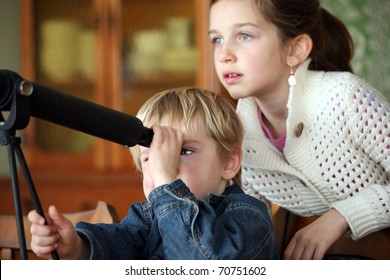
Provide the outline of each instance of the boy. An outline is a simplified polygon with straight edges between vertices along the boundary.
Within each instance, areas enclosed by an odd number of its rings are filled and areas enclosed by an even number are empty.
[[[71,259],[278,259],[278,251],[272,224],[266,205],[261,201],[244,194],[239,186],[239,179],[242,156],[241,147],[243,136],[243,127],[231,103],[223,97],[211,92],[195,88],[180,88],[162,92],[149,99],[142,107],[137,116],[146,126],[152,127],[154,135],[150,148],[138,146],[130,148],[136,166],[143,174],[143,190],[147,200],[131,206],[127,216],[118,224],[89,224],[81,221],[75,227],[58,212],[54,206],[49,207],[48,217],[50,226],[44,224],[44,220],[35,211],[29,212],[29,218],[32,223],[32,249],[39,256],[49,258],[52,250],[56,249],[60,258]]]

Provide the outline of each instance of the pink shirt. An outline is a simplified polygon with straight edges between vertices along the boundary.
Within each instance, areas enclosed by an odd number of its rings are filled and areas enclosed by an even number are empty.
[[[275,139],[272,134],[268,128],[265,124],[263,120],[262,112],[258,108],[258,113],[259,121],[267,138],[270,140],[273,145],[281,151],[283,151],[284,147],[285,147],[286,135],[282,136],[279,138]]]

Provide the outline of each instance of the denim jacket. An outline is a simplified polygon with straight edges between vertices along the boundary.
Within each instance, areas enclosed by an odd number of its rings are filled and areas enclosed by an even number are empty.
[[[181,180],[177,179],[172,183],[158,187],[150,193],[149,200],[133,204],[129,209],[127,216],[118,224],[92,224],[81,222],[76,224],[77,233],[89,242],[91,250],[90,259],[233,259],[279,259],[279,255],[272,222],[265,204],[261,201],[243,193],[239,186],[235,185],[228,187],[222,195],[209,195],[209,201],[197,200]]]

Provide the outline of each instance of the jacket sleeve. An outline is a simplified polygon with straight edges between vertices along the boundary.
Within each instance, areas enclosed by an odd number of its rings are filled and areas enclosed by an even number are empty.
[[[131,206],[127,215],[119,224],[93,224],[82,222],[77,223],[75,226],[77,233],[83,238],[87,239],[91,248],[91,252],[90,259],[101,260],[140,259],[143,253],[146,241],[149,234],[150,228],[143,216],[145,213],[142,209],[141,205],[147,205],[147,203],[140,202]]]
[[[230,195],[222,200],[215,209],[210,204],[203,200],[197,200],[180,179],[168,185],[162,186],[152,191],[149,196],[162,238],[164,250],[167,259],[275,259],[279,257],[272,224],[265,203],[242,193]]]

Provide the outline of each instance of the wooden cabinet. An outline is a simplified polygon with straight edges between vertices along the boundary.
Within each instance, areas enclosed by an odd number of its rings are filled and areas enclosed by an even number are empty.
[[[169,88],[183,86],[197,86],[214,89],[214,74],[207,35],[208,7],[208,0],[147,0],[143,1],[123,0],[63,0],[59,1],[41,0],[22,0],[22,77],[64,92],[84,98],[108,107],[134,115],[145,100],[157,92]],[[127,159],[123,159],[123,148],[111,143],[106,143],[80,133],[39,120],[34,120],[26,134],[26,146],[29,152],[29,163],[33,166],[48,168],[47,163],[52,157],[61,154],[61,168],[88,168],[93,167],[101,170],[131,167]]]
[[[218,91],[207,33],[208,23],[208,0],[145,0],[141,1],[127,0],[21,0],[22,69],[20,74],[24,78],[71,95],[77,96],[116,110],[135,115],[142,103],[155,93],[170,88],[184,86],[197,86]],[[24,131],[23,150],[44,209],[50,204],[62,205],[61,211],[72,212],[95,206],[97,200],[104,200],[116,207],[120,216],[126,214],[128,205],[143,198],[141,179],[133,167],[131,157],[127,149],[119,145],[37,119],[31,118],[30,124]],[[4,203],[0,208],[1,213],[12,212],[7,208],[10,203]],[[28,194],[21,188],[24,205],[28,205]],[[2,184],[0,191],[4,194],[9,193],[7,184]]]

